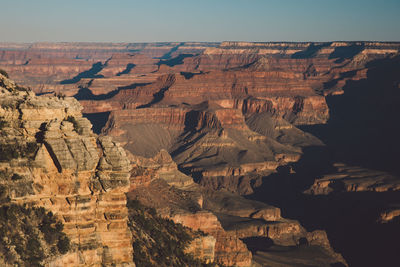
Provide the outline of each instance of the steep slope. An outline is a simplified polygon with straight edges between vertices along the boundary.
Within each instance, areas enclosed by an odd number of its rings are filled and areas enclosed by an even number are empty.
[[[153,156],[161,149],[168,150],[183,172],[193,175],[201,184],[217,188],[225,188],[247,194],[252,192],[251,184],[257,185],[261,175],[265,175],[290,162],[297,161],[305,147],[318,146],[322,145],[321,141],[299,129],[305,125],[319,125],[328,123],[330,113],[326,98],[333,96],[340,96],[346,84],[351,81],[356,82],[365,78],[371,61],[397,54],[400,46],[396,43],[351,42],[315,43],[228,43],[223,43],[217,48],[213,47],[205,49],[201,54],[183,58],[175,64],[167,64],[161,59],[157,72],[158,78],[151,84],[139,84],[119,90],[114,97],[103,100],[88,100],[82,102],[87,113],[110,112],[104,133],[114,136],[132,153],[145,156]]]
[[[322,265],[321,261],[327,261],[324,253],[313,263],[300,255],[313,255],[320,250],[297,244],[300,254],[294,250],[271,246],[270,239],[260,239],[253,234],[259,231],[264,234],[280,233],[280,228],[267,228],[267,223],[255,220],[242,209],[254,211],[254,201],[245,208],[233,209],[229,202],[238,203],[229,195],[232,191],[281,208],[285,217],[298,220],[310,231],[323,228],[336,250],[342,253],[351,266],[364,266],[370,264],[391,266],[397,255],[393,248],[398,225],[398,183],[397,152],[400,148],[398,140],[397,107],[399,99],[399,43],[387,42],[268,43],[225,42],[220,44],[196,43],[126,44],[109,54],[112,45],[100,45],[108,48],[92,47],[91,57],[103,57],[97,61],[89,57],[84,69],[54,80],[44,72],[49,81],[40,80],[42,85],[56,84],[55,91],[75,96],[84,107],[84,114],[96,124],[96,131],[115,137],[130,153],[152,158],[162,149],[166,149],[177,163],[179,170],[191,176],[208,191],[200,194],[206,199],[203,206],[215,213],[215,217],[205,213],[198,214],[215,221],[209,229],[224,229],[224,237],[238,234],[252,250],[254,258],[265,264],[285,264]],[[25,48],[6,49],[0,62],[13,76],[32,66],[32,76],[26,79],[34,82],[39,64],[23,64]],[[239,241],[235,247],[241,257],[233,258],[222,245],[215,245],[221,251],[218,257],[248,262],[248,255]],[[176,170],[162,176],[176,186],[187,185],[192,181]],[[147,204],[163,210],[170,199],[164,198],[158,202],[144,192],[159,193],[146,187],[141,187]],[[197,200],[182,202],[180,208],[186,211],[176,219],[192,224],[193,215],[187,212],[188,207],[194,208]],[[158,186],[140,174],[136,181],[153,186],[174,200],[176,194],[167,194],[169,187]],[[44,58],[51,57],[59,48],[42,50]],[[50,60],[42,66],[57,66],[62,63]],[[283,254],[294,259],[291,262],[281,258]],[[131,189],[140,187],[133,181]],[[288,227],[292,222],[276,225]],[[294,228],[306,236],[296,224]],[[261,247],[271,248],[267,254]],[[192,190],[186,194],[200,195]],[[103,55],[102,49],[109,51]],[[125,51],[131,48],[137,51]]]
[[[301,151],[298,147],[294,147],[290,144],[281,144],[272,137],[261,135],[249,129],[241,112],[236,109],[224,108],[211,102],[192,107],[188,106],[177,107],[151,108],[115,111],[111,113],[104,133],[111,136],[124,144],[125,148],[134,154],[148,157],[153,156],[161,149],[165,149],[169,151],[181,170],[192,175],[199,181],[205,184],[207,179],[226,176],[237,177],[255,172],[272,172],[279,166],[299,159]],[[250,185],[243,185],[243,190],[251,190]],[[301,136],[301,131],[297,130]]]
[[[70,240],[70,248],[66,254],[58,257],[51,257],[40,263],[50,266],[99,266],[113,264],[120,266],[133,266],[132,255],[131,237],[127,223],[127,213],[125,192],[129,189],[129,174],[130,166],[123,149],[108,137],[98,138],[91,130],[91,123],[81,115],[81,107],[75,99],[69,98],[62,99],[55,97],[36,97],[33,92],[17,86],[0,73],[0,87],[1,92],[0,107],[1,126],[0,145],[2,153],[0,158],[2,205],[9,203],[31,207],[44,207],[49,211],[64,225],[63,231]]]
[[[188,54],[192,55],[200,53],[207,47],[217,45],[214,43],[172,43],[51,43],[20,44],[10,43],[0,43],[0,68],[5,69],[18,84],[32,88],[37,93],[56,92],[71,96],[76,94],[80,88],[88,85],[95,94],[104,94],[121,87],[127,86],[133,83],[140,83],[154,81],[158,76],[151,73],[158,69],[157,63],[162,59],[166,60],[181,54]],[[102,78],[102,80],[95,79]]]
[[[210,244],[206,250],[205,241],[201,241],[203,250],[199,249],[193,251],[198,253],[202,251],[214,251],[211,257],[217,262],[230,266],[252,266],[261,260],[254,261],[251,252],[253,246],[251,242],[255,239],[265,239],[270,240],[270,245],[263,247],[268,251],[271,244],[294,252],[298,251],[297,245],[303,242],[310,244],[310,249],[314,248],[318,251],[307,258],[310,262],[314,256],[324,258],[324,263],[339,263],[346,264],[342,257],[333,251],[324,231],[307,232],[297,221],[281,218],[280,209],[263,203],[246,199],[236,194],[230,193],[225,190],[208,190],[194,183],[191,178],[178,171],[176,165],[166,151],[162,151],[153,158],[147,158],[131,155],[131,160],[134,164],[131,179],[131,188],[127,198],[137,200],[148,206],[155,208],[162,216],[173,220],[195,230],[199,230],[214,238],[214,250],[210,250]],[[290,261],[290,253],[283,258]]]

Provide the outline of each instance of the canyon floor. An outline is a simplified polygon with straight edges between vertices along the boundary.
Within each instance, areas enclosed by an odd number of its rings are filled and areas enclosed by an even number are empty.
[[[191,252],[205,261],[234,266],[397,266],[400,231],[400,172],[398,166],[400,146],[400,130],[398,104],[400,100],[400,42],[354,42],[300,43],[282,42],[260,43],[234,42],[212,43],[183,42],[175,43],[110,44],[106,43],[45,43],[23,44],[0,43],[0,67],[21,86],[32,89],[36,96],[27,94],[38,103],[42,99],[50,103],[52,98],[70,101],[73,109],[58,105],[65,113],[51,116],[61,119],[74,115],[84,127],[86,139],[94,144],[98,133],[105,152],[108,148],[118,155],[112,171],[118,172],[118,165],[123,161],[123,184],[112,186],[124,188],[117,193],[95,192],[99,199],[125,194],[128,200],[138,200],[144,205],[155,209],[159,215],[206,235],[192,244]],[[18,117],[18,112],[12,116],[22,121],[34,139],[34,131],[53,133],[50,126],[45,130],[34,117]],[[99,175],[101,164],[81,167],[75,163],[70,166],[56,166],[82,172],[89,171]],[[129,241],[120,221],[115,227],[120,233],[120,241],[111,250]],[[49,148],[57,145],[49,134],[45,142]],[[125,249],[119,260],[126,263],[130,249]],[[104,152],[100,159],[94,156],[94,163],[111,156]],[[79,157],[74,146],[71,157],[76,161]],[[79,174],[82,183],[88,183],[84,174]],[[72,125],[56,125],[63,131]],[[77,100],[82,107],[83,118],[77,105]],[[129,183],[126,174],[129,168],[124,165],[130,165]],[[92,123],[93,134],[85,118]],[[127,220],[125,214],[121,217],[122,223]],[[25,121],[35,121],[30,127]],[[1,117],[8,116],[7,108]],[[23,104],[32,109],[33,104]]]

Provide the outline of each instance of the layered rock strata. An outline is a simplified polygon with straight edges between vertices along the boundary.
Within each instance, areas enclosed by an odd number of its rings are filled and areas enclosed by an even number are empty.
[[[337,163],[333,165],[338,170],[335,173],[327,174],[322,177],[315,180],[314,184],[305,192],[314,195],[327,195],[332,193],[349,192],[381,192],[396,191],[400,190],[400,180],[398,177],[382,171],[370,170],[365,168],[354,166],[348,166],[342,163]]]
[[[10,72],[10,76],[23,74],[29,83],[42,85],[37,92],[49,92],[49,84],[53,84],[56,92],[73,95],[80,100],[87,114],[107,114],[103,134],[111,135],[133,154],[149,157],[155,155],[162,149],[166,149],[178,164],[178,168],[209,189],[218,189],[218,195],[236,203],[227,191],[250,194],[262,183],[264,177],[272,173],[279,176],[279,167],[292,162],[307,160],[307,155],[301,157],[303,152],[323,144],[320,140],[302,131],[300,127],[323,124],[340,119],[332,108],[337,100],[344,99],[340,106],[349,106],[352,114],[366,113],[375,116],[370,104],[352,106],[352,98],[358,103],[360,99],[357,94],[389,104],[388,115],[395,113],[394,101],[381,96],[394,95],[398,85],[396,61],[391,61],[399,52],[399,43],[358,42],[300,43],[263,43],[225,42],[221,44],[175,43],[149,44],[85,45],[91,49],[79,48],[82,61],[76,52],[59,56],[68,58],[65,69],[61,60],[50,60],[59,49],[49,44],[34,44],[33,51],[49,55],[29,58],[32,49],[21,45],[12,45],[2,55],[1,66]],[[276,244],[295,245],[303,237],[311,245],[315,241],[326,243],[322,235],[308,233],[295,221],[281,219],[276,208],[254,209],[255,202],[245,208],[227,203],[213,193],[187,189],[194,198],[189,202],[191,209],[210,212],[208,216],[215,216],[225,233],[223,237],[250,239],[257,233],[273,240]],[[338,172],[318,178],[308,192],[315,195],[341,193],[366,191],[377,192],[398,190],[397,178],[384,172],[377,172],[363,168],[336,165]],[[196,212],[187,211],[188,203],[181,204],[175,213],[166,204],[168,199],[158,202],[146,195],[143,185],[155,186],[153,178],[161,172],[139,166],[135,166],[135,179],[131,179],[131,191],[141,192],[146,200],[167,216],[179,215],[181,222],[191,224]],[[216,258],[227,260],[231,258],[246,265],[249,261],[242,245],[232,245],[241,257],[236,258],[218,244],[222,239],[216,237]],[[157,178],[164,178],[176,186],[191,186],[191,181],[173,167]],[[390,224],[397,219],[395,202],[392,207],[382,211],[380,220]],[[47,65],[52,64],[64,76],[48,78],[54,73]],[[381,88],[380,77],[386,77],[381,91],[370,92],[371,86]],[[292,264],[319,265],[300,259]],[[79,69],[67,73],[75,60]],[[382,61],[390,63],[382,71],[378,63]],[[211,232],[218,228],[216,223],[207,231]],[[270,265],[271,258],[266,261],[260,257],[260,261]],[[73,45],[63,44],[74,52]],[[289,166],[290,172],[294,176],[295,170]],[[43,70],[43,77],[35,68]],[[323,261],[330,262],[324,255]],[[216,203],[226,203],[225,207]]]
[[[131,188],[127,198],[136,199],[144,204],[157,209],[158,213],[164,216],[195,230],[199,230],[214,238],[214,251],[210,254],[212,246],[201,245],[199,249],[197,243],[203,244],[210,241],[203,236],[199,241],[195,240],[194,245],[197,249],[190,248],[189,251],[195,251],[194,256],[202,258],[206,255],[212,254],[215,262],[230,266],[253,266],[254,262],[251,253],[241,239],[252,237],[261,237],[270,238],[276,244],[287,246],[295,246],[304,239],[314,246],[320,247],[330,257],[329,262],[345,262],[341,256],[333,251],[324,231],[317,231],[309,234],[297,221],[284,219],[280,214],[280,209],[255,201],[247,200],[237,195],[223,191],[206,190],[193,182],[191,178],[178,171],[176,165],[166,151],[162,151],[153,158],[146,158],[130,155],[131,160],[134,164],[131,177]],[[211,259],[211,255],[205,258]]]
[[[108,137],[98,138],[91,130],[91,123],[81,115],[81,106],[74,98],[36,97],[33,92],[17,86],[0,74],[1,98],[0,116],[2,121],[1,138],[2,151],[8,153],[1,155],[0,170],[8,175],[18,174],[19,179],[2,179],[1,184],[4,196],[13,203],[42,206],[54,213],[64,223],[64,230],[71,242],[71,250],[60,258],[52,259],[45,265],[52,266],[102,266],[106,265],[133,266],[131,238],[127,224],[127,213],[125,192],[129,190],[129,177],[130,165],[122,148]]]

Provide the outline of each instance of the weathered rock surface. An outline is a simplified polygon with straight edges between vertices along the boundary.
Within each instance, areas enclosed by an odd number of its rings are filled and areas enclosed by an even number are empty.
[[[224,190],[217,191],[207,190],[193,182],[191,178],[179,172],[176,165],[166,151],[162,151],[153,158],[146,158],[130,155],[131,160],[134,164],[131,177],[131,188],[127,198],[140,200],[143,204],[157,209],[158,213],[164,216],[195,230],[199,230],[216,239],[213,253],[215,262],[219,262],[229,266],[251,266],[255,263],[246,243],[242,242],[248,238],[263,237],[271,239],[274,243],[286,246],[296,246],[303,239],[322,250],[328,262],[334,263],[339,262],[346,263],[341,256],[333,251],[324,231],[317,231],[309,234],[297,221],[284,219],[280,214],[280,209],[256,201],[248,200],[242,197]],[[212,256],[203,257],[210,254],[211,246],[205,247],[196,243],[204,244],[205,240],[195,241],[196,250],[191,249],[190,251],[198,251],[194,255],[201,258],[208,259]]]
[[[299,159],[305,146],[322,145],[318,139],[300,130],[295,126],[323,124],[329,120],[329,110],[326,100],[326,96],[343,94],[343,87],[349,82],[366,78],[370,61],[398,54],[398,43],[347,42],[319,43],[233,43],[227,42],[215,47],[208,47],[199,54],[188,56],[176,52],[176,57],[153,63],[158,69],[149,73],[142,69],[140,76],[151,80],[133,82],[127,87],[115,87],[114,95],[109,95],[104,99],[93,97],[82,101],[86,113],[111,112],[103,132],[114,137],[133,153],[148,157],[153,156],[161,149],[165,149],[171,154],[181,170],[192,175],[202,184],[214,188],[223,188],[249,195],[260,180],[258,174],[266,175],[275,171],[277,167]],[[93,82],[102,82],[105,78],[94,78]],[[144,63],[137,62],[131,72]],[[110,79],[117,76],[109,73]],[[117,56],[116,61],[123,59]]]
[[[0,64],[12,76],[25,75],[17,81],[34,84],[42,92],[47,92],[46,86],[54,85],[54,91],[76,96],[84,106],[84,113],[96,113],[111,112],[105,132],[115,137],[132,153],[152,157],[161,149],[166,149],[178,164],[180,169],[204,178],[204,184],[214,184],[206,180],[211,177],[232,176],[232,181],[245,174],[245,180],[251,181],[248,174],[252,172],[274,171],[278,166],[297,160],[301,154],[300,147],[321,143],[293,126],[326,123],[329,118],[329,111],[325,96],[342,94],[347,81],[355,81],[365,78],[368,70],[367,63],[373,60],[397,54],[399,50],[399,43],[353,42],[306,43],[263,43],[225,42],[220,44],[210,43],[113,44],[36,44],[28,48],[24,45],[4,44]],[[250,185],[241,185],[243,193],[251,193]],[[51,71],[34,71],[41,68],[58,68]],[[45,82],[34,75],[53,78]],[[217,182],[216,187],[234,187]],[[75,61],[80,63],[74,65],[75,72],[69,67]],[[65,74],[63,79],[53,76]],[[143,139],[141,132],[147,133]],[[82,69],[75,69],[82,64]]]
[[[399,203],[392,205],[385,211],[380,214],[380,217],[378,221],[382,223],[387,223],[393,221],[397,219],[398,221],[400,214],[400,207]]]
[[[340,163],[333,164],[337,169],[337,173],[327,174],[320,178],[316,179],[314,183],[306,192],[307,193],[315,195],[326,195],[331,193],[350,192],[379,192],[396,191],[400,190],[400,178],[385,172],[367,169],[360,167],[350,166]]]
[[[27,87],[32,87],[36,93],[54,92],[61,92],[67,95],[73,95],[78,92],[79,86],[91,83],[93,87],[93,93],[104,94],[120,86],[127,86],[135,82],[139,83],[153,81],[159,76],[150,74],[158,69],[157,63],[161,60],[153,58],[162,58],[166,60],[181,54],[198,54],[207,47],[218,45],[213,43],[143,43],[139,44],[127,43],[41,43],[29,44],[1,43],[0,48],[0,68],[5,69],[10,73],[12,78],[20,84]],[[106,78],[100,81],[95,79],[92,83],[91,80],[99,77]],[[142,74],[148,74],[151,78],[143,77]]]
[[[371,203],[366,194],[372,194],[383,204],[387,193],[395,198],[398,187],[398,180],[389,167],[395,166],[398,128],[395,123],[398,91],[399,43],[369,42],[291,43],[265,43],[225,42],[220,44],[202,43],[120,44],[35,44],[30,48],[9,43],[0,56],[0,67],[28,85],[39,85],[37,92],[53,91],[75,96],[82,103],[87,117],[99,115],[102,122],[96,128],[103,128],[103,134],[112,136],[134,155],[131,160],[137,162],[129,190],[138,192],[163,214],[173,217],[174,211],[191,224],[197,209],[206,210],[221,224],[225,237],[251,239],[256,232],[278,244],[298,246],[298,250],[291,250],[283,257],[292,257],[295,261],[287,261],[270,249],[269,254],[254,252],[254,259],[271,266],[273,261],[288,265],[319,265],[335,262],[338,258],[326,249],[322,252],[298,243],[304,237],[310,245],[315,241],[326,243],[322,235],[307,233],[297,221],[281,219],[278,208],[260,208],[253,202],[241,206],[229,192],[237,192],[244,195],[253,194],[269,179],[273,180],[282,175],[282,169],[288,170],[287,179],[272,184],[281,192],[294,195],[301,202],[290,204],[298,209],[287,209],[292,198],[273,202],[282,204],[284,214],[292,212],[300,219],[303,199],[321,199],[330,204],[336,193],[341,206],[344,199],[358,203],[355,194],[360,194]],[[292,166],[305,164],[314,154],[312,150],[324,144],[305,130],[316,129],[313,133],[331,147],[337,147],[343,150],[337,162],[344,158],[347,165],[328,166],[338,170],[318,175],[303,176]],[[185,189],[191,197],[182,202],[164,187],[158,187],[169,197],[158,201],[144,192],[155,185],[153,178],[163,178],[176,187],[193,187],[189,178],[177,170],[172,160],[160,165],[167,157],[166,151],[149,161],[136,156],[154,157],[162,148],[171,154],[179,169],[189,175],[206,188],[219,190],[217,194],[210,190]],[[45,127],[52,133],[46,137],[56,150],[71,149],[70,153],[60,157],[56,170],[88,168],[95,159],[90,151],[79,151],[88,154],[76,164],[72,159],[77,145],[57,139],[59,128],[71,129],[70,123],[51,122]],[[360,232],[354,228],[339,229],[320,218],[319,223],[338,236],[347,235],[341,245],[353,244],[352,232]],[[392,227],[398,219],[395,200],[392,206],[380,211],[381,216],[372,218]],[[230,253],[220,238],[216,238],[216,256],[228,261]],[[234,246],[240,257],[231,259],[247,264],[248,258],[240,243]],[[296,256],[302,253],[315,256],[316,261],[304,260]],[[40,126],[31,122],[27,127],[34,134]],[[316,178],[306,197],[301,194]],[[359,162],[368,163],[382,171],[363,165],[356,167]],[[333,221],[346,223],[347,219],[335,217]],[[318,216],[312,211],[307,215],[314,219]],[[357,245],[348,245],[348,251],[353,251]],[[367,255],[358,258],[371,259],[372,252]],[[310,165],[313,170],[326,166]],[[309,227],[311,219],[302,218]],[[372,245],[364,251],[374,251]],[[331,214],[320,209],[320,214]],[[42,162],[46,162],[46,156],[41,156]],[[291,164],[287,169],[280,166]],[[302,179],[294,181],[291,177]]]
[[[131,235],[127,226],[127,213],[125,192],[129,190],[129,177],[130,165],[124,150],[109,137],[98,138],[91,130],[91,123],[81,115],[81,107],[75,99],[71,98],[62,99],[48,96],[36,97],[33,92],[19,87],[0,74],[0,116],[2,123],[0,140],[2,151],[0,166],[1,172],[11,176],[0,181],[3,191],[3,197],[9,198],[12,203],[41,206],[53,212],[64,223],[64,231],[72,242],[70,252],[59,258],[53,259],[45,265],[52,266],[102,266],[106,265],[133,266],[132,257]],[[9,178],[14,174],[21,178],[17,180]],[[7,150],[9,146],[14,152]]]

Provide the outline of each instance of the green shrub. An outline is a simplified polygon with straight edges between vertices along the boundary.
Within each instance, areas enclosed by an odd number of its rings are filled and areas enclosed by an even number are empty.
[[[3,203],[5,203],[9,201],[8,191],[6,186],[2,185],[0,185],[0,204]]]
[[[58,93],[53,94],[58,98],[61,99],[65,99],[66,95],[60,92]]]
[[[0,161],[9,161],[12,159],[20,158],[25,157],[32,158],[36,152],[38,148],[38,146],[36,142],[27,142],[29,143],[22,144],[16,143],[12,143],[0,144]]]
[[[14,181],[23,179],[24,177],[18,174],[14,173],[11,177],[12,180]]]
[[[64,120],[72,123],[73,123],[74,130],[79,134],[81,135],[83,133],[83,129],[82,128],[78,123],[75,118],[76,117],[70,116],[69,116]]]
[[[70,246],[70,242],[67,236],[62,232],[63,226],[61,222],[58,222],[52,213],[47,211],[43,208],[29,207],[13,204],[0,206],[0,256],[9,264],[13,266],[43,266],[44,259],[68,252]],[[12,250],[13,246],[17,255],[13,254]]]
[[[176,224],[171,220],[163,218],[157,215],[155,209],[143,206],[138,200],[130,200],[127,205],[129,210],[129,226],[134,236],[134,240],[133,244],[134,254],[133,258],[136,265],[141,266],[209,266],[185,253],[185,249],[197,234],[192,232],[190,229],[180,224]]]
[[[1,119],[0,120],[0,130],[7,126],[8,126],[8,122]]]
[[[57,243],[57,246],[58,250],[61,254],[65,254],[69,251],[70,247],[70,243],[69,239],[65,236],[62,237],[61,236]]]
[[[15,90],[20,91],[26,91],[24,92],[30,91],[26,88],[18,85],[15,87]]]
[[[9,78],[9,76],[7,72],[5,70],[1,69],[0,70],[0,74],[4,75],[5,77]]]

